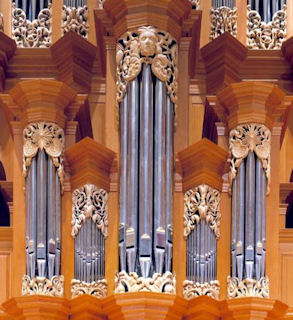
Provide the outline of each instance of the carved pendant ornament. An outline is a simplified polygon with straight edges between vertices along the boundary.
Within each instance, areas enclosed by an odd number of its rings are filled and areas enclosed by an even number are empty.
[[[59,297],[63,296],[64,281],[64,277],[62,275],[60,276],[54,276],[50,279],[48,279],[44,277],[36,277],[32,279],[27,275],[26,274],[23,278],[22,283],[22,295],[38,295],[55,296],[59,296]]]
[[[219,299],[220,286],[219,281],[216,280],[208,282],[203,283],[195,282],[189,280],[185,280],[183,284],[183,295],[185,299],[189,299],[200,296],[205,295],[209,296],[215,299]]]
[[[163,274],[156,273],[150,278],[139,277],[136,272],[126,273],[124,270],[116,274],[115,281],[115,293],[136,292],[154,292],[174,294],[176,293],[176,277],[169,271]]]
[[[237,173],[237,170],[242,162],[247,156],[249,152],[254,152],[261,162],[266,175],[267,181],[267,193],[269,192],[270,174],[270,161],[271,139],[271,132],[265,125],[252,123],[238,126],[230,132],[229,144],[230,156],[229,163],[230,161],[230,167],[229,180],[231,185]]]
[[[77,189],[73,192],[72,199],[72,222],[71,220],[72,228],[72,237],[75,238],[79,232],[83,224],[87,218],[92,219],[98,229],[100,229],[105,238],[107,237],[108,233],[107,228],[108,224],[107,207],[108,195],[106,191],[102,189],[98,189],[95,185],[87,184],[81,188]]]
[[[211,9],[210,17],[211,21],[211,28],[210,39],[213,40],[215,39],[225,32],[229,32],[232,36],[236,37],[237,33],[237,9],[236,7],[232,9],[228,7],[224,6],[220,7]]]
[[[197,187],[186,192],[184,198],[185,209],[184,218],[184,236],[186,239],[191,232],[200,221],[200,219],[205,219],[205,220],[213,231],[216,237],[219,238],[220,234],[220,217],[221,217],[219,209],[220,199],[220,193],[216,190],[204,184]]]
[[[228,296],[231,300],[231,298],[250,297],[254,297],[269,298],[269,281],[268,277],[263,277],[259,280],[251,279],[245,279],[241,281],[237,278],[228,276]]]
[[[73,298],[81,295],[86,294],[91,295],[98,298],[103,298],[107,296],[107,281],[104,279],[98,281],[90,282],[92,283],[87,283],[83,281],[73,279],[71,283],[71,293]]]
[[[37,47],[44,48],[51,46],[52,23],[52,19],[51,4],[46,8],[40,11],[38,15],[38,18],[32,21],[28,20],[25,13],[21,8],[17,8],[15,2],[12,5],[12,38],[15,40],[18,47],[27,48],[33,48]]]
[[[88,20],[88,14],[89,16],[88,7],[86,6],[78,7],[76,8],[63,5],[62,12],[62,30],[64,35],[66,32],[73,31],[85,38],[87,38],[88,34],[89,27]]]
[[[151,65],[151,70],[155,76],[166,84],[171,101],[176,104],[177,100],[177,44],[175,40],[169,33],[162,31],[150,26],[145,26],[131,32],[127,32],[118,42],[116,59],[117,67],[117,103],[121,102],[126,92],[127,87],[127,83],[131,81],[137,77],[141,71],[143,63]]]
[[[24,129],[23,134],[24,141],[23,148],[23,173],[25,177],[31,164],[32,160],[37,154],[39,150],[45,150],[48,156],[50,156],[54,164],[57,169],[61,184],[63,184],[64,176],[63,160],[64,140],[64,130],[54,123],[36,122],[38,123],[31,123]]]
[[[272,20],[268,23],[261,21],[261,17],[259,13],[255,10],[251,10],[251,8],[248,4],[247,11],[247,45],[249,49],[281,49],[282,43],[286,40],[287,32],[286,30],[287,26],[287,9],[285,4],[283,9],[276,12],[273,16]]]

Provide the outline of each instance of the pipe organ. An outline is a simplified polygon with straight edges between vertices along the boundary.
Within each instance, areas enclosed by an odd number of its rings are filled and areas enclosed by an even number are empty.
[[[48,8],[51,1],[49,0],[15,0],[14,3],[16,8],[18,8],[22,10],[26,16],[27,19],[31,21],[38,18],[39,13],[44,9]]]
[[[254,293],[255,296],[268,297],[269,295],[268,279],[265,272],[266,244],[266,195],[269,189],[270,173],[270,141],[271,135],[270,130],[263,125],[251,123],[253,124],[240,125],[230,132],[230,142],[231,162],[230,180],[232,184],[232,226],[231,259],[232,263],[231,268],[231,277],[228,278],[228,293],[230,297],[236,297],[248,295]]]
[[[255,10],[256,11],[260,14],[261,18],[265,23],[270,23],[268,22],[273,21],[273,17],[275,13],[280,10],[283,10],[284,6],[285,4],[286,6],[286,0],[248,0],[248,5],[250,6],[251,10]]]
[[[87,0],[64,0],[64,5],[70,7],[74,7],[76,8],[81,7],[87,5]]]
[[[121,155],[120,207],[119,251],[120,263],[117,284],[117,290],[132,291],[131,286],[123,279],[136,275],[145,279],[159,274],[171,276],[172,268],[172,208],[173,176],[173,137],[174,117],[176,98],[176,81],[177,69],[176,65],[177,45],[174,39],[167,33],[151,27],[142,27],[135,31],[129,32],[118,41],[117,54],[117,99],[119,103]]]
[[[51,123],[40,122],[38,123],[31,123],[24,129],[23,168],[26,179],[26,260],[26,274],[23,278],[23,282],[22,293],[26,295],[33,294],[45,294],[63,296],[63,277],[61,274],[61,198],[63,179],[63,163],[64,135],[63,130],[58,125]]]
[[[222,7],[228,7],[232,9],[235,7],[235,0],[212,0],[212,5],[214,9],[216,9]]]

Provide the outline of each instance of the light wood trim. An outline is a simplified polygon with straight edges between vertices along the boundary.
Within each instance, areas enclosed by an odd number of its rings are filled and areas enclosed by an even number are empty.
[[[236,0],[237,14],[238,14],[237,19],[237,39],[245,46],[246,46],[247,36],[247,12],[246,3],[242,0]]]

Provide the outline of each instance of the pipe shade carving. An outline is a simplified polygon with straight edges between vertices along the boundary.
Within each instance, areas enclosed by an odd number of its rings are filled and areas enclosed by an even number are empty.
[[[252,297],[269,298],[269,279],[266,277],[261,278],[260,280],[250,279],[248,278],[241,281],[237,278],[233,277],[228,277],[228,294],[229,298],[233,298],[248,297],[248,296]]]
[[[183,284],[183,294],[184,298],[189,299],[193,299],[191,298],[202,296],[204,295],[209,296],[215,299],[219,299],[220,283],[216,280],[215,280],[208,282],[203,283],[190,281],[189,280],[185,280]]]
[[[73,279],[71,283],[71,293],[73,298],[81,295],[86,294],[99,298],[103,298],[107,296],[107,281],[104,279],[96,281],[89,283],[82,281]]]
[[[256,11],[260,17],[260,19],[266,23],[268,23],[272,20],[274,15],[277,11],[282,10],[287,1],[285,0],[273,0],[267,1],[269,0],[248,0],[247,2],[253,11]]]
[[[23,135],[24,139],[23,154],[24,159],[23,164],[24,172],[26,180],[26,219],[27,223],[26,232],[26,249],[27,263],[26,270],[27,274],[23,278],[22,294],[27,295],[35,294],[54,295],[59,296],[63,294],[63,276],[60,275],[61,263],[61,200],[63,173],[62,159],[64,144],[64,132],[59,126],[53,123],[39,122],[29,124],[24,130]]]
[[[87,38],[88,34],[89,27],[88,20],[88,14],[89,16],[88,8],[86,5],[82,6],[74,7],[63,5],[62,10],[62,31],[64,35],[66,32],[73,31],[85,38]]]

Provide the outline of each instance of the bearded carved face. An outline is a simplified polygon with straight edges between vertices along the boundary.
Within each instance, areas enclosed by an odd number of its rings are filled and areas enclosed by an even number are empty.
[[[139,40],[141,52],[142,55],[147,57],[149,56],[153,56],[156,52],[156,44],[158,40],[158,39],[155,33],[152,29],[146,28],[142,28],[138,31],[140,31]]]

